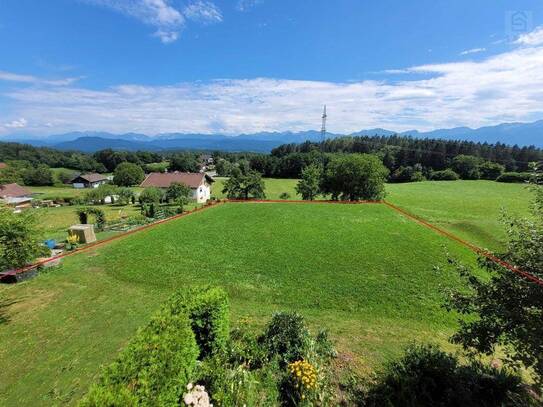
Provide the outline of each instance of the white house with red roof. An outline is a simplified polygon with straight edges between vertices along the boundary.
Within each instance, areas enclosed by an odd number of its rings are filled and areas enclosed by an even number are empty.
[[[204,173],[196,173],[176,172],[166,173],[154,172],[147,175],[143,182],[140,185],[140,187],[155,187],[163,189],[167,189],[172,183],[177,183],[184,184],[191,188],[193,194],[192,198],[199,203],[204,203],[211,198],[211,186],[214,181],[212,177]]]

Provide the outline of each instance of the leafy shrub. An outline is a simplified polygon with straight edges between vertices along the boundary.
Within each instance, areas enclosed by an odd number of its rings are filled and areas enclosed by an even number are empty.
[[[405,167],[401,166],[392,173],[389,178],[389,182],[397,183],[410,182],[418,182],[426,180],[421,170],[421,169],[408,166]]]
[[[214,404],[224,406],[260,406],[265,407],[279,405],[278,401],[280,397],[278,384],[279,379],[277,363],[271,363],[255,369],[243,364],[233,363],[220,354],[216,354],[204,360],[199,367],[198,382],[203,383],[209,391]]]
[[[229,329],[229,305],[228,298],[224,290],[217,288],[207,288],[205,289],[193,289],[185,291],[180,291],[175,294],[169,302],[168,306],[172,313],[187,312],[191,322],[191,326],[200,350],[200,357],[202,358],[224,349],[228,341]]]
[[[290,199],[291,196],[290,195],[288,192],[282,192],[279,196],[279,198],[283,200],[286,200]]]
[[[39,164],[26,170],[25,170],[23,174],[23,178],[25,185],[38,186],[48,186],[53,185],[54,181],[53,178],[53,174],[51,170],[47,165],[43,164]]]
[[[532,174],[527,172],[505,172],[496,179],[497,182],[512,183],[521,183],[528,182],[530,179]]]
[[[442,181],[454,181],[459,179],[459,175],[451,169],[447,169],[439,171],[435,171],[430,174],[430,178],[431,180]]]
[[[491,180],[495,180],[505,171],[505,167],[503,165],[490,161],[486,161],[480,165],[479,168],[481,179]]]
[[[188,316],[185,312],[180,312],[167,304],[153,317],[147,326],[140,330],[115,361],[104,370],[98,384],[92,386],[90,392],[80,404],[82,406],[98,406],[150,405],[176,405],[195,368],[198,353],[198,349]]]
[[[148,187],[143,190],[139,196],[139,200],[140,204],[153,203],[159,203],[163,198],[164,194],[162,190],[158,188],[154,187]]]
[[[260,340],[267,350],[270,358],[277,357],[280,365],[283,368],[290,363],[304,358],[307,343],[309,336],[309,332],[305,326],[303,317],[299,314],[294,312],[278,312],[273,315],[271,320],[266,327],[265,331]]]
[[[42,238],[42,231],[35,213],[29,211],[18,214],[7,208],[0,208],[0,270],[23,267],[37,257],[48,253],[50,251],[43,245]]]
[[[474,362],[468,365],[460,365],[458,359],[453,355],[444,352],[435,346],[427,345],[421,345],[408,348],[404,356],[388,365],[385,370],[370,387],[367,391],[360,394],[356,404],[364,406],[385,406],[389,407],[410,406],[424,407],[443,406],[481,407],[499,406],[529,405],[530,401],[522,385],[520,377],[506,370],[499,370]]]

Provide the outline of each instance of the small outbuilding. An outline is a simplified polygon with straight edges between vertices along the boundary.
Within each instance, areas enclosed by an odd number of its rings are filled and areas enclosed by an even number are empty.
[[[142,187],[155,187],[163,189],[167,189],[172,183],[177,183],[184,184],[191,188],[193,194],[192,198],[199,203],[204,203],[211,198],[211,184],[215,181],[212,177],[204,173],[192,173],[180,172],[164,173],[154,172],[147,175],[143,182],[139,185]]]
[[[78,175],[70,181],[74,188],[96,188],[101,185],[106,183],[109,179],[107,177],[101,174],[95,173],[90,173],[86,174],[82,174]]]
[[[7,205],[19,208],[30,206],[32,199],[32,192],[26,188],[21,186],[15,183],[0,185],[0,199]]]

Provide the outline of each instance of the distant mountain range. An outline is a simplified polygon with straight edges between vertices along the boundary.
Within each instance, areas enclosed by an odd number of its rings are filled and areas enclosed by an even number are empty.
[[[140,150],[159,151],[183,149],[198,150],[208,150],[268,152],[275,147],[287,143],[300,143],[307,140],[314,141],[319,141],[321,137],[320,131],[310,131],[297,132],[264,132],[234,136],[201,134],[170,133],[151,136],[136,133],[114,134],[103,132],[74,132],[37,138],[21,134],[1,137],[0,141],[10,141],[26,143],[36,146],[45,146],[65,150],[77,150],[85,152],[93,152],[107,148],[132,151]],[[530,123],[508,123],[474,129],[462,127],[421,132],[413,130],[398,133],[393,131],[379,128],[358,131],[347,135],[356,136],[365,135],[370,136],[379,135],[388,136],[396,134],[411,136],[417,138],[431,138],[493,143],[501,142],[510,145],[528,146],[532,144],[543,149],[543,120]],[[327,138],[334,138],[346,135],[342,134],[327,133]]]

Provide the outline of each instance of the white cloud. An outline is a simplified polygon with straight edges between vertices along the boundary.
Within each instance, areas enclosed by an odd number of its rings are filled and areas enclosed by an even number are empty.
[[[518,39],[514,42],[517,44],[531,46],[536,46],[543,45],[543,26],[539,26],[534,30],[528,33],[520,35]]]
[[[87,3],[109,8],[128,16],[132,17],[156,29],[154,35],[162,40],[162,42],[167,43],[174,41],[179,37],[179,33],[184,25],[185,19],[181,12],[171,5],[169,0],[83,0]]]
[[[65,86],[70,85],[82,78],[78,77],[56,79],[52,80],[40,78],[30,75],[26,75],[13,73],[4,71],[0,71],[0,81],[5,81],[27,83],[48,85],[57,86]]]
[[[474,49],[469,49],[461,52],[460,55],[466,55],[478,53],[486,51],[486,48],[472,48]]]
[[[147,25],[154,27],[156,31],[152,35],[158,38],[164,43],[170,43],[177,40],[186,23],[186,18],[203,23],[219,22],[222,21],[222,15],[219,9],[213,3],[208,1],[198,0],[190,4],[182,11],[174,6],[172,0],[82,0],[89,4],[105,7],[136,19]]]
[[[26,127],[28,122],[27,121],[25,118],[20,118],[18,119],[17,119],[7,123],[4,123],[3,126],[4,127],[8,129],[15,129],[22,128]]]
[[[198,0],[188,5],[184,10],[184,15],[189,19],[200,22],[205,23],[212,23],[221,22],[223,19],[221,12],[213,3],[206,1]]]
[[[243,11],[241,12],[247,11],[254,7],[263,2],[263,0],[238,0],[236,7],[238,11]]]
[[[477,61],[432,64],[410,67],[400,70],[409,73],[425,73],[423,77],[393,81],[327,82],[262,78],[179,83],[166,86],[150,86],[126,84],[100,90],[96,90],[73,86],[23,86],[0,95],[8,102],[10,117],[25,117],[32,126],[28,125],[25,130],[30,134],[54,133],[77,130],[92,130],[118,132],[138,131],[151,135],[166,132],[191,132],[236,134],[245,132],[299,130],[315,129],[319,128],[322,105],[327,104],[329,111],[329,127],[332,132],[352,132],[363,128],[382,127],[400,131],[415,128],[422,130],[460,126],[477,127],[512,121],[530,121],[543,117],[543,46],[525,46]]]

